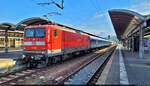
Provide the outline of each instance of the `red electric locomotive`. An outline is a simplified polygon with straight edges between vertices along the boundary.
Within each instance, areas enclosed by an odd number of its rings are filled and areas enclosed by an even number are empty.
[[[80,32],[76,30],[71,29],[67,27],[55,25],[36,25],[34,26],[27,26],[24,30],[24,43],[23,50],[24,48],[24,53],[23,57],[26,62],[28,62],[28,66],[38,66],[39,64],[43,64],[47,65],[49,61],[54,62],[55,62],[62,59],[62,60],[64,59],[63,55],[70,54],[82,51],[87,50],[90,48],[90,39],[88,35]]]

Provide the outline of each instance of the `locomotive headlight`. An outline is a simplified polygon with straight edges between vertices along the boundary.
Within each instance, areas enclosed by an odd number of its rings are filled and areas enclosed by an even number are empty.
[[[35,57],[31,56],[31,60],[32,59]]]
[[[26,49],[24,46],[24,51]]]
[[[22,55],[22,59],[26,58],[25,57],[25,55]]]

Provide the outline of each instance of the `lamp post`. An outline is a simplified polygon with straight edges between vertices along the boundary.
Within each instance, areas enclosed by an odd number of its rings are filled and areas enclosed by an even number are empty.
[[[8,32],[9,26],[5,31],[5,53],[8,53]]]

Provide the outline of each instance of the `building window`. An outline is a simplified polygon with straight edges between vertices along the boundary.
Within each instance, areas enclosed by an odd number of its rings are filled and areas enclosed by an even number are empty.
[[[57,35],[57,30],[55,28],[53,31],[53,36],[56,37],[57,37],[58,33]]]

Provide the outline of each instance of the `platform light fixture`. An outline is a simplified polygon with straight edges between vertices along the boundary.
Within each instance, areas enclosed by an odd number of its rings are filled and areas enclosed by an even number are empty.
[[[135,20],[139,20],[139,17],[135,16],[134,17]]]

